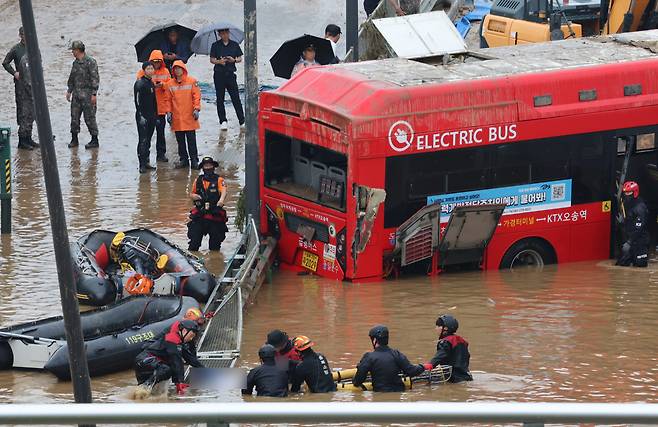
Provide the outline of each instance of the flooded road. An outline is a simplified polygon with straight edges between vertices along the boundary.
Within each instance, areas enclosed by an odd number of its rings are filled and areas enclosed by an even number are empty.
[[[613,267],[603,262],[571,264],[549,267],[543,272],[479,272],[442,275],[436,278],[415,278],[372,284],[341,284],[314,277],[279,273],[273,285],[264,285],[246,316],[243,339],[242,361],[252,367],[257,361],[257,349],[270,329],[279,328],[291,335],[307,335],[317,343],[316,349],[327,356],[333,368],[352,368],[369,349],[368,330],[377,323],[385,323],[391,330],[390,345],[403,351],[413,363],[422,363],[433,357],[436,341],[434,323],[438,315],[445,313],[455,316],[460,324],[459,333],[470,343],[471,365],[475,382],[431,386],[421,385],[401,395],[340,392],[329,398],[337,400],[437,400],[460,401],[493,400],[601,402],[657,402],[658,380],[656,326],[658,322],[658,273]],[[328,397],[304,395],[302,400],[324,400]]]
[[[291,335],[306,334],[316,342],[316,350],[326,355],[334,369],[354,367],[364,352],[370,351],[367,331],[376,323],[386,323],[391,331],[391,345],[405,353],[412,363],[422,363],[433,356],[436,340],[433,323],[439,314],[446,313],[456,316],[460,323],[459,333],[470,342],[473,382],[447,385],[419,385],[404,393],[383,394],[342,392],[323,395],[295,395],[289,399],[308,401],[381,401],[493,401],[658,402],[658,345],[655,326],[658,322],[658,273],[611,267],[608,262],[572,264],[548,267],[544,272],[479,272],[442,275],[436,278],[418,277],[380,283],[346,284],[311,276],[301,276],[288,272],[278,272],[272,284],[263,285],[253,305],[248,307],[244,325],[241,366],[248,368],[257,365],[257,350],[271,329],[280,328]],[[23,371],[0,372],[0,402],[56,402],[70,399],[70,383],[58,382],[51,374]],[[134,384],[133,373],[126,372],[93,379],[94,398],[98,401],[128,401],[127,389]],[[221,394],[221,401],[240,401],[239,393]]]
[[[404,394],[336,393],[331,395],[291,397],[303,400],[501,400],[610,402],[657,401],[658,313],[658,273],[609,267],[606,263],[586,263],[547,268],[543,273],[488,272],[409,278],[397,282],[347,284],[280,271],[271,285],[265,285],[246,314],[241,363],[247,368],[257,364],[257,351],[268,331],[275,328],[312,337],[335,368],[352,368],[369,348],[367,330],[376,323],[385,323],[391,328],[391,345],[404,351],[412,362],[424,362],[432,356],[436,340],[433,323],[439,313],[451,313],[460,320],[460,332],[470,343],[474,383],[440,386],[419,386]],[[138,0],[71,2],[58,1],[38,2],[36,12],[61,179],[71,238],[75,238],[96,228],[116,230],[147,226],[185,247],[188,194],[194,173],[173,170],[170,162],[151,174],[138,175],[135,151],[136,139],[132,99],[132,79],[137,68],[132,44],[153,25],[172,18],[196,27],[215,19],[241,21],[242,1],[188,1],[168,4]],[[59,295],[39,152],[18,152],[13,156],[14,196],[13,234],[0,239],[0,325],[7,325],[60,314]],[[101,150],[68,149],[69,106],[64,99],[65,84],[72,58],[66,49],[69,40],[84,39],[89,53],[99,61],[101,80],[98,115]],[[259,0],[259,53],[261,84],[277,86],[281,82],[272,76],[266,61],[282,41],[304,32],[319,34],[328,22],[344,22],[342,7],[316,0],[302,2],[313,14],[292,8],[298,1]],[[243,140],[234,120],[228,133],[220,134],[211,93],[204,93],[198,152],[218,157],[229,186],[228,213],[234,219],[237,190],[244,183]],[[59,382],[51,374],[22,371],[0,372],[0,402],[58,402],[71,400],[70,384]],[[125,372],[92,380],[95,401],[126,401],[126,388],[135,383],[132,372]],[[0,30],[0,49],[5,53],[15,41],[19,20],[17,1],[0,1],[4,25]],[[0,122],[11,124],[15,142],[13,88],[8,74],[0,80]],[[205,83],[211,82],[211,70],[205,56],[190,59],[190,73]],[[212,272],[220,273],[224,255],[201,252]],[[228,255],[237,243],[238,232],[232,227],[221,252]],[[168,134],[168,155],[174,161],[175,140]],[[240,400],[240,395],[232,394],[221,399]],[[85,126],[80,141],[88,141]],[[235,116],[229,106],[229,120]]]

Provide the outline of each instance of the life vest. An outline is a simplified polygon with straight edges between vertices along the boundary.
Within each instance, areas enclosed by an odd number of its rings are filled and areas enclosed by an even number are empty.
[[[212,174],[208,176],[200,174],[195,183],[195,192],[202,198],[200,207],[196,207],[191,210],[192,217],[196,217],[200,216],[205,219],[220,222],[227,222],[228,218],[225,210],[217,205],[221,197],[223,186],[220,186],[220,177],[216,174]],[[208,211],[205,206],[211,206]]]
[[[154,285],[153,280],[148,277],[144,276],[140,274],[134,274],[128,279],[124,288],[129,294],[134,295],[146,295],[150,294]]]

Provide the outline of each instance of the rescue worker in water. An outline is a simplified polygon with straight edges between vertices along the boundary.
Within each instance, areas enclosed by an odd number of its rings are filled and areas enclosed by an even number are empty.
[[[224,206],[227,193],[227,187],[223,178],[215,173],[215,168],[220,165],[210,156],[203,156],[199,168],[204,171],[194,182],[190,196],[195,206],[190,212],[188,227],[189,250],[198,252],[204,235],[209,234],[209,250],[220,250],[228,229],[226,225],[228,219]]]
[[[135,359],[135,374],[139,385],[151,388],[158,383],[171,378],[179,395],[184,395],[189,384],[184,383],[184,360],[194,367],[202,367],[196,356],[184,350],[187,344],[194,340],[199,330],[198,323],[193,320],[187,319],[174,322],[171,327],[149,344],[145,348]]]
[[[293,372],[291,384],[291,392],[299,392],[301,388],[302,383],[306,383],[308,391],[312,393],[323,393],[336,391],[337,387],[333,379],[331,369],[327,360],[323,354],[315,352],[312,347],[316,344],[305,336],[297,336],[293,341],[295,350],[301,355],[302,360],[295,368]]]
[[[417,376],[426,370],[425,366],[420,364],[416,365],[411,364],[405,355],[399,351],[388,347],[389,337],[389,331],[387,327],[383,325],[376,325],[368,332],[374,351],[365,353],[357,366],[357,371],[353,378],[353,384],[358,387],[362,386],[368,374],[371,373],[372,381],[373,391],[378,392],[401,392],[405,390],[405,386],[400,376],[400,372],[409,377]]]
[[[288,373],[284,370],[276,366],[275,359],[276,350],[271,344],[265,344],[260,348],[258,353],[262,363],[261,365],[253,369],[251,369],[247,377],[247,385],[245,389],[242,389],[242,394],[247,395],[251,395],[255,387],[258,396],[281,397],[286,397],[288,393]]]
[[[640,191],[639,186],[635,181],[626,181],[622,188],[623,194],[622,207],[624,214],[623,232],[624,230],[625,241],[622,246],[620,255],[615,265],[626,266],[647,267],[648,261],[648,249],[650,237],[648,230],[648,209],[645,203],[639,195]]]
[[[435,356],[429,362],[425,364],[425,368],[430,370],[439,365],[448,365],[452,367],[452,373],[449,382],[456,383],[464,381],[472,381],[473,379],[469,371],[470,354],[468,348],[468,342],[456,333],[459,326],[457,319],[449,315],[441,315],[436,321],[436,329],[439,335],[439,340],[437,343]]]

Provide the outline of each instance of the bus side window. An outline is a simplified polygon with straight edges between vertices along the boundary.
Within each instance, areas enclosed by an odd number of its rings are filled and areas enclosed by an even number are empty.
[[[636,152],[646,152],[654,150],[656,148],[655,143],[655,134],[652,133],[648,134],[643,134],[637,135],[636,144]]]
[[[531,165],[530,178],[530,183],[536,183],[559,180],[565,179],[569,177],[569,145],[567,141],[561,140],[544,140],[530,143],[528,152]]]
[[[476,190],[488,187],[489,162],[488,150],[479,148],[473,149],[460,149],[444,152],[441,161],[441,168],[446,174],[446,193],[452,193]]]
[[[491,187],[505,187],[529,183],[530,177],[531,164],[529,160],[528,144],[508,144],[497,146],[494,159],[493,180]]]
[[[610,197],[606,184],[606,180],[601,178],[609,175],[608,166],[606,159],[604,146],[599,135],[591,135],[589,136],[570,140],[571,144],[571,167],[572,187],[573,191],[572,198],[572,203],[586,203],[601,200],[605,200]]]

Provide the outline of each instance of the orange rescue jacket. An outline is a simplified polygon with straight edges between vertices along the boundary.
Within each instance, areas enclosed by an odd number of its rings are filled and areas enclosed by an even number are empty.
[[[185,65],[182,61],[178,60],[173,63],[172,70],[176,67],[180,67],[185,71],[179,83],[175,76],[170,79],[165,86],[167,95],[167,112],[171,112],[173,117],[171,127],[173,131],[188,131],[195,130],[200,128],[199,121],[194,119],[192,111],[201,109],[201,95],[197,80],[193,77],[189,76]]]
[[[163,61],[160,69],[156,69],[152,79],[154,84],[162,83],[163,85],[155,89],[155,91],[157,106],[157,111],[158,115],[165,115],[167,111],[167,97],[165,85],[171,78],[171,74],[164,64],[164,56],[160,50],[153,50],[150,55],[149,60],[150,61],[158,60]],[[143,70],[139,70],[136,77],[138,80],[145,75]]]

